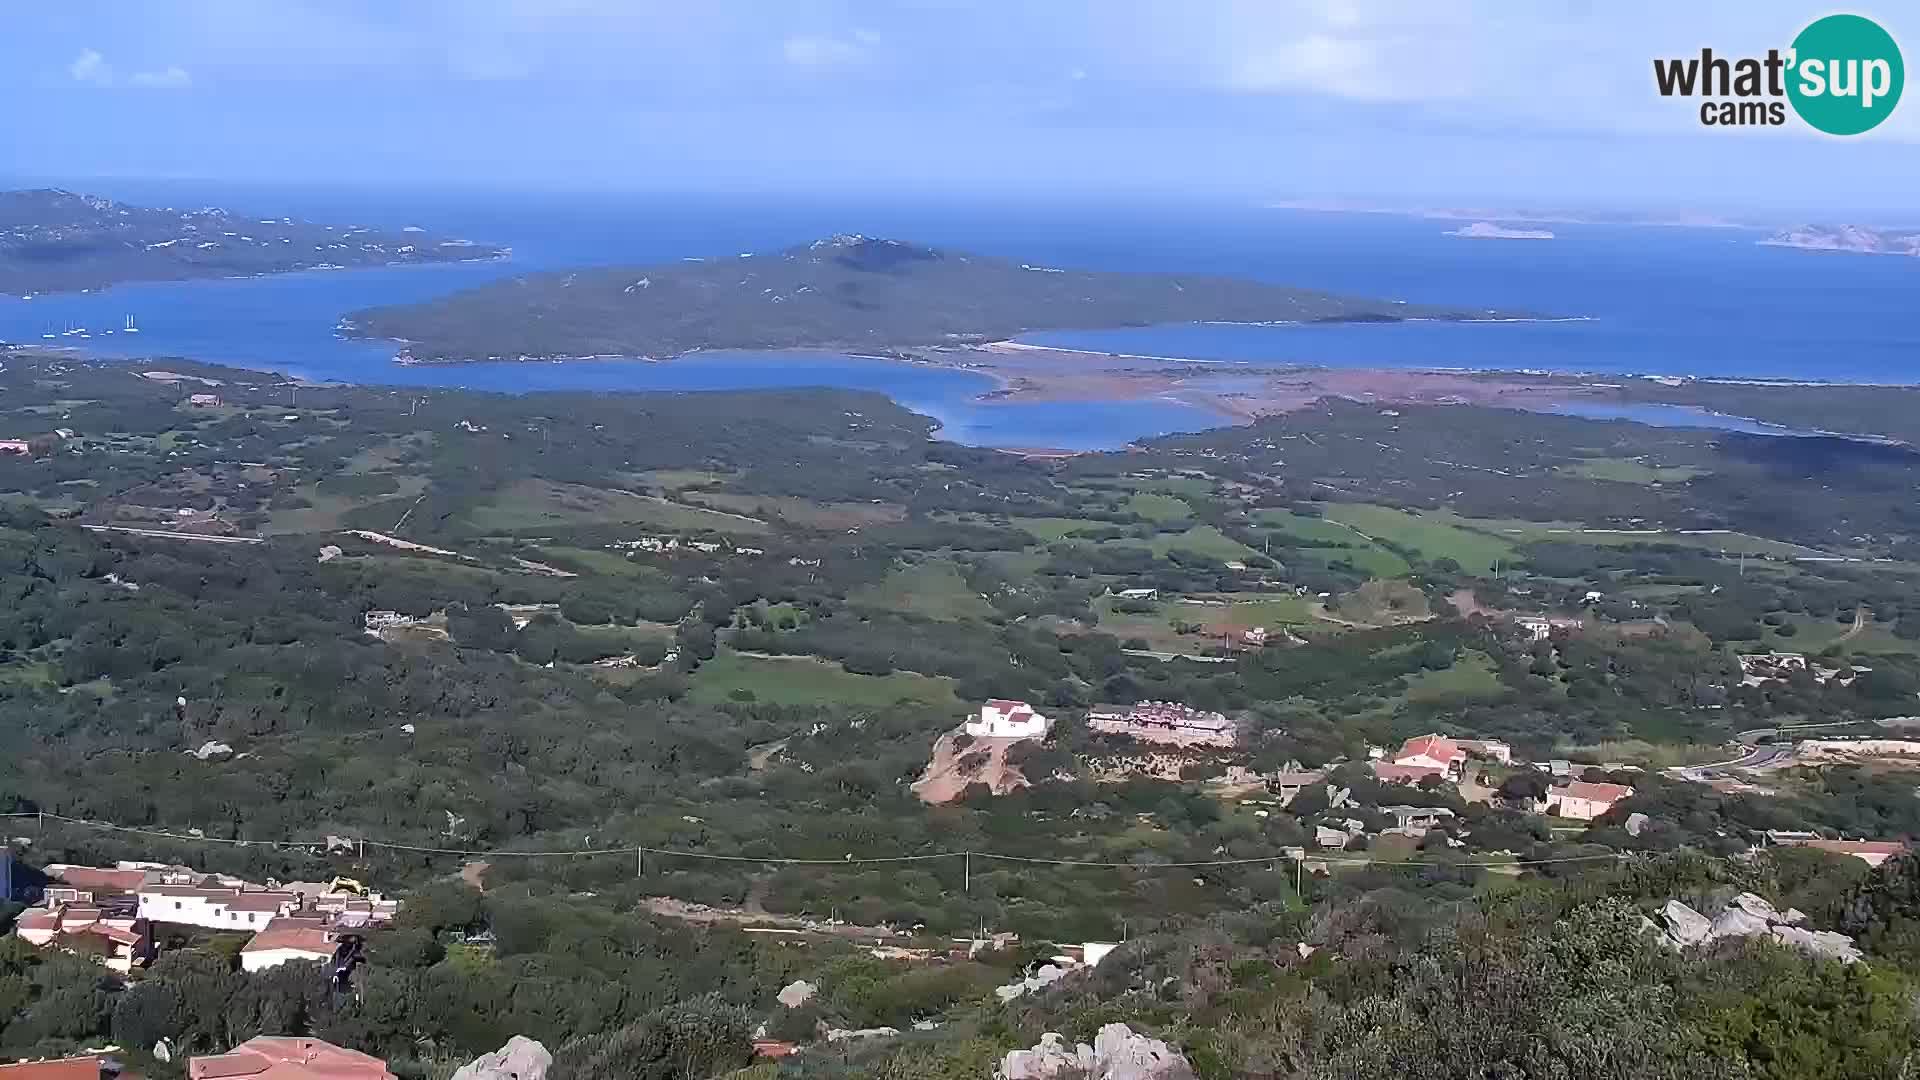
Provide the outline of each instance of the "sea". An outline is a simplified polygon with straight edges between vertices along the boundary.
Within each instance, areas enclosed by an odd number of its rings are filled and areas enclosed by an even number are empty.
[[[184,207],[219,205],[241,212],[394,228],[411,227],[512,246],[510,260],[445,266],[318,272],[240,279],[126,285],[85,293],[0,299],[0,342],[73,345],[111,357],[179,356],[284,372],[307,379],[520,393],[552,390],[623,392],[822,386],[875,390],[940,422],[939,437],[984,446],[1109,449],[1152,435],[1199,430],[1228,422],[1214,412],[1167,398],[1122,402],[982,402],[994,383],[982,374],[827,353],[723,352],[678,359],[405,366],[394,364],[392,344],[344,339],[335,328],[355,308],[420,300],[525,271],[587,265],[667,263],[690,257],[773,251],[837,233],[863,233],[1053,265],[1099,269],[1220,273],[1356,295],[1529,314],[1529,321],[1306,325],[1193,324],[1042,332],[1021,339],[1035,344],[1216,363],[1704,376],[1888,384],[1920,384],[1920,259],[1802,251],[1759,244],[1768,233],[1744,228],[1553,224],[1554,240],[1481,240],[1448,235],[1460,222],[1395,215],[1167,203],[929,202],[903,196],[804,200],[751,196],[272,188],[130,181],[68,185],[138,204]],[[1625,419],[1741,430],[1735,418],[1643,407]],[[130,315],[140,333],[121,331]]]

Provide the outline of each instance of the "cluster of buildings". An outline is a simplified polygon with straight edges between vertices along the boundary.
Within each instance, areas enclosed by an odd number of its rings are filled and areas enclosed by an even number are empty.
[[[676,536],[645,536],[629,541],[620,541],[607,545],[610,549],[665,554],[686,551],[711,554],[727,551],[735,555],[750,556],[765,555],[764,549],[726,544],[714,541],[684,540]],[[815,560],[806,565],[819,565],[819,561]]]
[[[1097,706],[1086,714],[1087,727],[1094,732],[1128,736],[1139,741],[1179,748],[1213,747],[1228,748],[1238,745],[1239,735],[1236,724],[1222,713],[1202,710],[1174,702],[1147,701],[1131,705]],[[1031,703],[1008,699],[994,699],[983,703],[974,719],[966,722],[962,730],[970,737],[1013,740],[1046,738],[1055,720],[1039,712]]]
[[[1871,667],[1852,666],[1852,674],[1843,677],[1840,669],[1810,663],[1804,654],[1794,653],[1771,652],[1739,655],[1738,660],[1742,673],[1742,685],[1756,686],[1773,681],[1787,681],[1797,674],[1810,672],[1816,682],[1823,685],[1832,682],[1842,686],[1850,685],[1858,674],[1871,671]]]
[[[1238,732],[1233,722],[1222,713],[1198,710],[1180,703],[1150,701],[1128,706],[1099,706],[1087,714],[1087,726],[1093,731],[1108,734],[1124,735],[1140,741],[1175,746],[1197,746],[1231,748],[1238,743]]]
[[[1457,783],[1464,778],[1466,762],[1472,757],[1510,765],[1513,760],[1510,744],[1496,740],[1457,739],[1431,734],[1406,740],[1390,758],[1383,752],[1371,762],[1372,771],[1381,781],[1416,784],[1430,777]]]
[[[370,893],[344,878],[327,883],[297,882],[266,888],[232,877],[159,864],[123,862],[110,869],[54,863],[45,868],[48,881],[38,905],[22,913],[14,923],[19,938],[33,945],[91,956],[110,969],[124,973],[150,962],[158,951],[153,927],[159,924],[252,934],[240,954],[243,969],[258,972],[293,960],[340,964],[357,962],[360,931],[389,922],[398,913],[399,902]]]
[[[262,1035],[248,1040],[225,1054],[193,1056],[188,1060],[187,1076],[192,1080],[397,1080],[382,1059],[310,1037]],[[123,1073],[119,1061],[103,1052],[55,1060],[0,1065],[0,1080],[131,1080],[133,1075]]]
[[[1512,765],[1513,757],[1510,744],[1496,740],[1454,739],[1434,733],[1406,740],[1390,757],[1384,752],[1370,764],[1375,777],[1386,782],[1416,784],[1430,777],[1456,783],[1465,779],[1466,763],[1474,758]],[[1554,783],[1534,810],[1574,820],[1592,820],[1603,816],[1617,803],[1633,795],[1635,789],[1628,785],[1572,779],[1570,763],[1556,761],[1547,766]]]

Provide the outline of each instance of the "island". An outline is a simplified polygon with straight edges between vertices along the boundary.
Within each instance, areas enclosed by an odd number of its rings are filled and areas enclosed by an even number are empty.
[[[262,218],[215,207],[195,209],[148,208],[58,189],[0,191],[0,295],[30,296],[39,293],[93,289],[131,281],[161,281],[260,275],[295,271],[485,260],[507,255],[505,247],[435,235],[416,225],[392,232],[359,225],[324,225],[288,217]]]
[[[1895,230],[1853,225],[1801,225],[1780,231],[1758,242],[1763,245],[1822,251],[1920,256],[1920,230],[1910,229]]]
[[[1510,319],[1512,314],[1351,297],[1251,280],[1194,274],[1093,271],[1019,262],[858,235],[839,235],[770,254],[751,253],[634,268],[608,267],[526,274],[416,304],[359,310],[343,322],[343,333],[404,342],[403,362],[630,357],[666,358],[702,350],[816,348],[889,353],[916,347],[992,342],[1030,331],[1210,321],[1257,323]]]
[[[1551,240],[1555,238],[1555,234],[1549,230],[1537,229],[1521,229],[1506,227],[1489,221],[1479,221],[1447,232],[1443,235],[1465,238],[1483,239]]]

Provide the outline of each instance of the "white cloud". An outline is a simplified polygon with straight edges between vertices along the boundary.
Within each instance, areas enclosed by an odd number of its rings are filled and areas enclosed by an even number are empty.
[[[879,41],[879,34],[865,30],[855,30],[850,37],[838,37],[823,35],[800,35],[787,38],[782,44],[782,51],[787,63],[798,67],[819,68],[842,66],[863,60]]]
[[[169,66],[162,70],[137,72],[129,80],[129,85],[145,88],[176,89],[189,87],[192,82],[190,74],[184,69],[178,66]]]
[[[98,85],[109,85],[113,79],[112,70],[102,54],[96,50],[89,48],[83,50],[68,68],[71,78],[76,81]]]

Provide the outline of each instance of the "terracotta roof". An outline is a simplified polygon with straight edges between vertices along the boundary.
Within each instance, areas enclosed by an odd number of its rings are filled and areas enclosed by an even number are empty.
[[[17,917],[15,926],[31,929],[53,929],[58,927],[61,921],[61,912],[57,910],[41,909],[31,909]]]
[[[1442,761],[1449,761],[1464,754],[1456,743],[1438,734],[1430,734],[1405,741],[1394,759],[1397,761],[1416,756],[1425,756]]]
[[[311,1038],[259,1036],[249,1040],[227,1054],[193,1057],[189,1064],[189,1076],[194,1080],[216,1080],[229,1077],[257,1077],[263,1080],[393,1080],[382,1059]]]
[[[1813,839],[1802,842],[1801,846],[1805,846],[1840,854],[1858,855],[1882,854],[1891,856],[1900,854],[1906,851],[1908,845],[1902,842],[1890,841],[1844,840]]]
[[[252,937],[242,949],[242,953],[249,953],[276,950],[299,950],[331,957],[335,948],[334,936],[324,930],[305,925],[293,926],[277,925],[281,920],[274,920],[264,929]]]
[[[287,892],[262,892],[254,891],[241,893],[227,905],[230,910],[245,911],[276,911],[284,905],[296,902],[298,898],[295,894]]]
[[[1371,767],[1377,779],[1391,782],[1418,781],[1429,776],[1444,777],[1445,770],[1437,766],[1402,765],[1380,762],[1374,762]]]
[[[49,877],[71,887],[114,892],[134,892],[144,884],[148,871],[111,869],[61,864],[47,867],[46,871]]]
[[[102,1061],[97,1055],[48,1061],[0,1065],[0,1077],[4,1080],[99,1080],[102,1072]]]
[[[1585,799],[1590,801],[1610,803],[1629,797],[1635,792],[1631,786],[1610,783],[1578,781],[1573,781],[1557,791],[1561,798]]]

